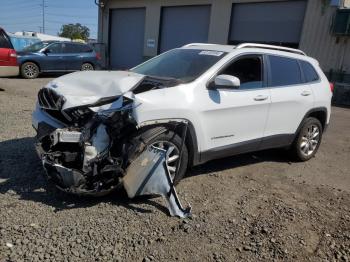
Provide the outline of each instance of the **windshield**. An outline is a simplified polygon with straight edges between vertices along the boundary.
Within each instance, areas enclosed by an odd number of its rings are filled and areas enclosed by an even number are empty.
[[[39,51],[47,46],[53,42],[39,42],[34,44],[33,44],[23,49],[23,51],[34,52],[35,52]]]
[[[174,78],[181,81],[186,82],[190,82],[196,79],[226,55],[228,53],[217,51],[198,50],[192,49],[174,49],[144,63],[136,67],[131,70],[133,72],[150,76],[169,78]]]

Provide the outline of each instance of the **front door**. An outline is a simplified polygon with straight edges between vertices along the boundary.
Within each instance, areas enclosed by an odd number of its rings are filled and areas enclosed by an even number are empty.
[[[264,57],[261,55],[244,55],[236,59],[230,64],[222,70],[217,73],[217,75],[231,75],[239,78],[241,83],[240,88],[220,88],[214,87],[210,90],[205,90],[207,98],[201,110],[206,141],[205,145],[203,145],[202,151],[207,151],[215,154],[215,158],[256,150],[263,136],[270,103],[270,93],[266,86],[264,71]]]
[[[42,66],[42,70],[45,71],[64,71],[65,69],[65,63],[63,59],[64,51],[63,52],[64,44],[62,43],[55,43],[48,46],[45,51],[45,56],[43,60]]]

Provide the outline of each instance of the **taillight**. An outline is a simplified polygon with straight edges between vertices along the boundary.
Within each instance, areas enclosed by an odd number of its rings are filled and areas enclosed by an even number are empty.
[[[17,57],[17,54],[15,50],[11,49],[9,52],[9,56],[15,58]]]
[[[97,60],[101,60],[101,56],[99,52],[96,52],[96,58]]]
[[[334,89],[334,84],[333,83],[329,83],[330,85],[331,92],[333,93]]]

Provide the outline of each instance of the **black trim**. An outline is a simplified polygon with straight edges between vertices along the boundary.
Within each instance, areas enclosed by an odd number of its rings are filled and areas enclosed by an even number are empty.
[[[263,150],[268,149],[277,148],[289,146],[293,143],[295,135],[293,134],[284,134],[280,135],[274,135],[267,137],[265,137],[263,138],[259,147],[259,150]]]
[[[189,166],[195,166],[200,164],[201,163],[200,158],[200,153],[198,147],[197,137],[194,126],[193,125],[190,121],[186,120],[188,121],[188,134],[186,137],[187,143],[192,147],[189,149],[192,154],[192,159],[189,159]]]
[[[323,123],[320,121],[322,125],[323,129],[323,133],[326,130],[327,126],[327,120],[328,112],[326,107],[317,107],[319,108],[314,108],[308,111],[303,118],[298,127],[294,135],[294,137],[293,141],[294,141],[302,127],[304,122],[312,113],[321,112],[325,114],[325,119]]]
[[[255,139],[238,143],[237,143],[230,145],[223,146],[206,151],[200,153],[200,162],[201,164],[211,160],[217,159],[240,154],[251,152],[258,150],[259,146],[261,142],[261,138],[259,139]]]
[[[280,148],[289,146],[293,143],[294,139],[294,134],[283,134],[281,135],[275,135],[259,139],[255,139],[234,144],[220,147],[209,150],[201,153],[201,164],[211,160],[242,154],[252,152],[268,149],[276,148]]]

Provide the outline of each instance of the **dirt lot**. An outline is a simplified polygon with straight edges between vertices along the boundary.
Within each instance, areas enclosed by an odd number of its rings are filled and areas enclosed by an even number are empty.
[[[178,187],[180,198],[192,204],[194,217],[188,221],[169,217],[161,199],[143,199],[136,202],[128,200],[122,191],[101,199],[75,198],[47,188],[40,162],[34,150],[34,133],[31,126],[31,115],[37,91],[51,79],[41,78],[36,80],[0,79],[0,111],[0,261],[212,261],[350,261],[350,109],[333,108],[332,122],[317,156],[307,163],[291,163],[283,150],[267,151],[224,159],[206,164],[189,172],[187,177]]]

